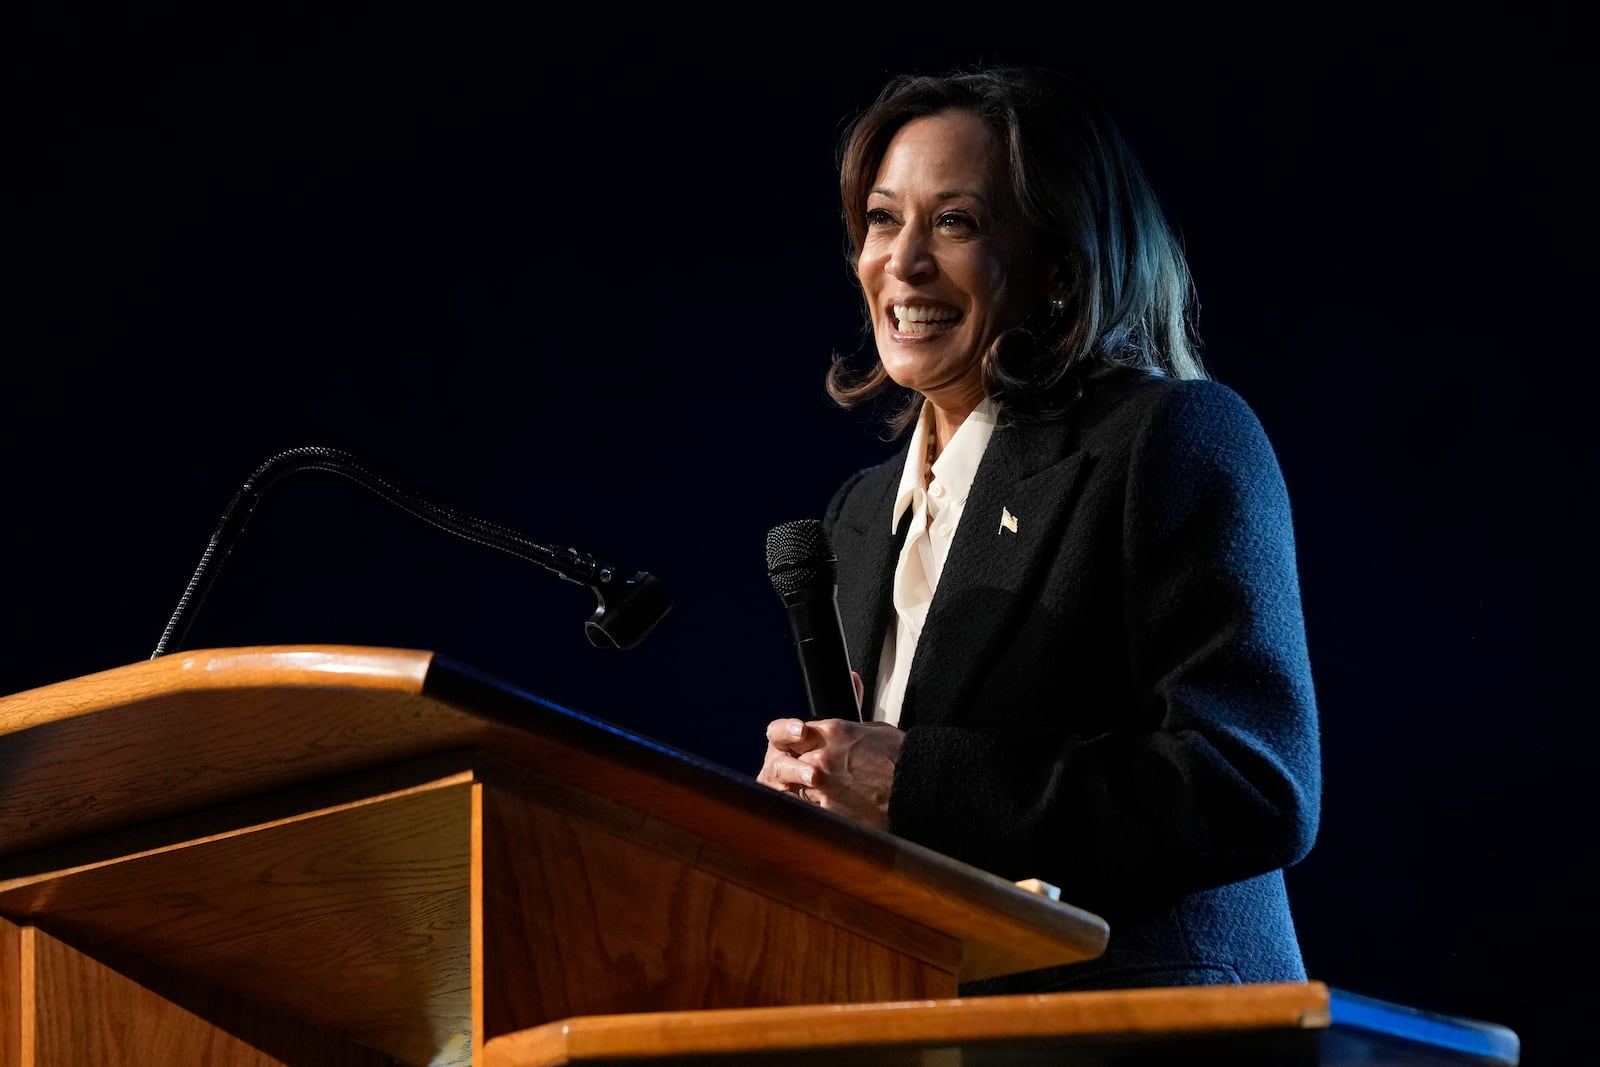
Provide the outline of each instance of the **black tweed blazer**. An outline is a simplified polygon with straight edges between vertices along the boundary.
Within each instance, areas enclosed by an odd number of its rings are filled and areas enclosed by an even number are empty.
[[[980,983],[965,994],[1101,987],[1305,980],[1281,872],[1312,846],[1319,814],[1320,754],[1288,499],[1275,455],[1256,416],[1236,393],[1219,383],[1128,375],[1095,384],[1067,418],[1047,423],[999,423],[981,461],[913,662],[900,723],[907,733],[889,803],[889,831],[1009,880],[1038,877],[1061,888],[1064,900],[1102,915],[1112,926],[1108,951],[1096,961]],[[824,521],[839,561],[839,600],[851,660],[871,695],[892,606],[889,598],[898,540],[890,531],[890,509],[905,455],[850,477],[830,504]]]

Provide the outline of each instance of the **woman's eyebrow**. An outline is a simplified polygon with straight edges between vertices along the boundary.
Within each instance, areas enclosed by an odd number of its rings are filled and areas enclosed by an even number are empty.
[[[973,189],[959,188],[937,192],[934,197],[939,200],[946,200],[964,197],[971,197],[987,205],[988,201],[983,192]],[[892,188],[879,186],[869,190],[869,195],[878,195],[892,200],[897,199],[897,195]]]

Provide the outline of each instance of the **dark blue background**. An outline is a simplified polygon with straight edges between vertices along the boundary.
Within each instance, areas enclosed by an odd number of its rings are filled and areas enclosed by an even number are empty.
[[[860,345],[859,310],[844,259],[832,153],[845,123],[892,73],[979,60],[1045,61],[1077,75],[1107,100],[1142,158],[1192,256],[1210,368],[1252,403],[1278,448],[1296,510],[1306,611],[1325,733],[1325,820],[1317,850],[1289,876],[1311,975],[1343,989],[1515,1027],[1530,1055],[1582,1036],[1554,967],[1587,935],[1591,687],[1595,497],[1592,176],[1584,159],[1594,97],[1573,30],[1506,7],[1447,25],[1305,11],[1279,22],[1161,21],[1155,13],[1021,18],[981,43],[974,28],[993,12],[772,13],[771,27],[602,13],[580,22],[336,7],[294,17],[243,9],[136,15],[62,6],[14,25],[6,380],[0,421],[8,540],[0,692],[13,692],[148,657],[226,502],[257,466],[281,449],[316,443],[347,449],[442,505],[666,579],[677,605],[658,633],[633,653],[592,650],[581,632],[593,597],[537,568],[437,533],[334,475],[299,473],[270,491],[183,646],[339,641],[435,649],[552,699],[743,771],[758,768],[763,724],[802,702],[785,620],[764,573],[763,534],[774,523],[817,514],[843,475],[887,453],[869,416],[832,410],[819,385],[830,354]]]

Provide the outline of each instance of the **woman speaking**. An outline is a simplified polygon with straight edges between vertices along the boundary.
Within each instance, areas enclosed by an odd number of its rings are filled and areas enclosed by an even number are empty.
[[[963,994],[1305,980],[1282,873],[1311,849],[1320,810],[1320,753],[1288,498],[1276,458],[1257,418],[1233,390],[1208,378],[1198,354],[1188,266],[1139,164],[1093,95],[1053,71],[991,68],[894,79],[848,130],[839,165],[843,214],[875,350],[867,367],[836,359],[827,379],[830,394],[843,405],[898,395],[889,427],[905,443],[893,460],[853,475],[835,494],[822,520],[837,558],[839,607],[866,720],[778,718],[768,725],[762,783],[1011,880],[1038,877],[1111,924],[1108,950],[1095,960],[963,986]]]

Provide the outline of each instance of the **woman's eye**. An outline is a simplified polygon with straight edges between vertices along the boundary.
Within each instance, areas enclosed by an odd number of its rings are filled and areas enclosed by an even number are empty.
[[[869,228],[874,228],[892,224],[893,220],[889,212],[883,209],[871,209],[866,214],[866,220]]]
[[[968,215],[958,212],[948,212],[939,216],[937,222],[940,229],[970,232],[976,228],[975,221]]]

